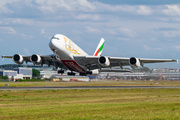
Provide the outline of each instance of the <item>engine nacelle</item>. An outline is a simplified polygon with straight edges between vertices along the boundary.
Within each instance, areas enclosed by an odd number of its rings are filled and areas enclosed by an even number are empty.
[[[132,68],[136,68],[140,66],[140,62],[139,59],[135,58],[136,57],[131,57],[129,60],[129,64],[130,64]]]
[[[19,65],[23,64],[24,61],[22,56],[19,54],[15,54],[13,57],[13,61],[17,64]]]
[[[86,74],[89,75],[96,75],[100,74],[100,73],[98,69],[94,69],[96,70],[87,71]]]
[[[100,73],[98,69],[94,69],[96,70],[92,70],[92,75],[99,75]]]
[[[108,58],[104,56],[101,56],[98,61],[101,66],[108,67],[110,64],[110,62]]]
[[[40,56],[36,54],[33,54],[31,57],[31,61],[35,64],[41,64],[42,61]]]

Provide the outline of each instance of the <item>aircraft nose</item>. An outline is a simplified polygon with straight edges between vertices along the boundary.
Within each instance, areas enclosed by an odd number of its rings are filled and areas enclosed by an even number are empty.
[[[49,45],[49,46],[51,49],[51,50],[55,49],[55,40],[53,39],[51,39]]]
[[[59,48],[60,50],[61,43],[60,38],[59,38],[55,36],[53,37],[52,38],[50,41],[49,45],[50,49],[54,52],[58,50]]]

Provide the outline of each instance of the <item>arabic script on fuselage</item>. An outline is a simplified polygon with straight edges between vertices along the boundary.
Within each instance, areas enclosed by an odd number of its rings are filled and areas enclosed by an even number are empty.
[[[74,54],[83,55],[81,51],[77,48],[79,47],[76,47],[72,41],[65,37],[64,36],[65,44],[65,48],[69,51]]]

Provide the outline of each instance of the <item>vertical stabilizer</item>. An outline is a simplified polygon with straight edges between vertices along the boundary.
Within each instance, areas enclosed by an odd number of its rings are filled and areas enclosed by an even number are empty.
[[[94,56],[101,56],[102,53],[105,40],[102,38],[101,39],[98,45],[94,54]]]

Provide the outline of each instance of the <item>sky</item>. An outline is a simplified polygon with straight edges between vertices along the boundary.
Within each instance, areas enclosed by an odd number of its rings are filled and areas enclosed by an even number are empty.
[[[178,0],[125,0],[0,0],[0,55],[13,55],[17,53],[23,55],[30,55],[34,54],[45,55],[52,54],[52,52],[49,48],[49,42],[53,35],[58,34],[63,34],[69,38],[90,55],[94,55],[93,54],[101,38],[105,38],[105,43],[103,52],[103,56],[124,57],[153,58],[162,59],[180,59],[180,1]],[[180,69],[180,65],[176,63],[163,63],[159,64],[145,64],[146,67],[155,68],[175,68]],[[0,64],[14,64],[13,60],[9,59],[0,60]]]

